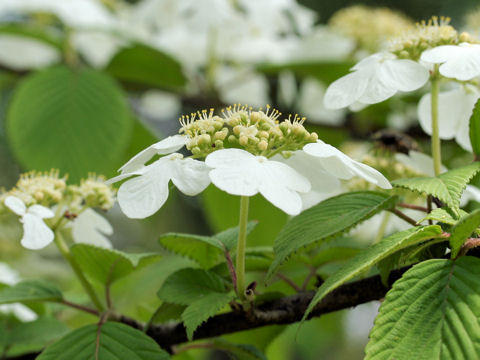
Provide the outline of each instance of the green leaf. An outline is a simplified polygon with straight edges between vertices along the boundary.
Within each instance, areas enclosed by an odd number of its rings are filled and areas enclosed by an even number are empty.
[[[320,287],[309,305],[307,310],[304,315],[303,321],[313,309],[325,296],[336,288],[340,286],[387,257],[397,251],[412,245],[417,244],[426,240],[442,236],[442,229],[437,225],[429,225],[431,226],[416,227],[396,233],[384,239],[363,251],[349,261],[337,272],[328,278]]]
[[[470,237],[475,230],[479,227],[480,223],[480,209],[477,209],[470,214],[464,217],[452,228],[451,233],[450,240],[449,238],[452,254],[452,258],[455,258],[458,254],[460,250],[466,239]]]
[[[130,47],[123,49],[115,55],[106,69],[107,72],[118,79],[129,84],[151,87],[174,89],[183,87],[186,83],[186,78],[182,70],[180,63],[165,53],[143,44],[138,43]]]
[[[257,67],[257,70],[266,74],[277,74],[284,71],[291,71],[300,76],[303,77],[313,76],[322,82],[328,84],[336,80],[340,77],[348,73],[350,68],[355,64],[352,62],[338,62],[316,61],[307,62],[306,60],[302,62],[298,62],[278,65],[276,64],[263,64]]]
[[[173,252],[190,258],[194,260],[201,266],[205,268],[209,268],[215,265],[224,258],[224,248],[230,251],[235,248],[238,238],[238,225],[237,227],[226,230],[213,236],[203,236],[190,234],[172,233],[168,233],[160,237],[159,241],[162,246],[168,250]],[[247,235],[255,228],[257,222],[252,221],[247,224]]]
[[[473,153],[476,155],[478,161],[480,158],[480,100],[477,100],[475,105],[471,116],[469,122],[469,135]]]
[[[74,70],[60,66],[29,75],[19,86],[12,97],[7,117],[6,130],[13,153],[20,163],[27,169],[44,170],[59,168],[62,172],[70,175],[69,179],[75,182],[92,172],[110,174],[121,165],[123,155],[129,144],[132,121],[124,95],[112,79],[101,73],[90,69]]]
[[[87,275],[103,284],[108,282],[112,283],[121,278],[128,275],[137,269],[144,267],[160,260],[161,255],[149,253],[143,254],[130,254],[117,250],[98,247],[87,244],[74,244],[71,249],[72,254],[82,269]]]
[[[472,257],[463,257],[457,260],[433,259],[418,264],[406,272],[401,279],[395,282],[381,306],[370,336],[370,341],[366,348],[366,360],[390,359],[403,360],[417,359],[422,360],[462,360],[477,359],[480,352],[480,295],[478,291],[480,287],[480,260]]]
[[[469,165],[446,172],[436,177],[423,177],[409,178],[396,180],[392,182],[392,186],[408,189],[415,192],[431,195],[437,198],[443,202],[458,216],[461,209],[459,209],[461,196],[467,185],[470,181],[480,170],[480,162],[476,162]]]
[[[447,209],[443,208],[438,208],[433,210],[428,214],[423,219],[418,222],[420,223],[429,220],[436,221],[449,225],[454,225],[459,221],[458,216],[457,216]],[[468,215],[468,213],[461,209],[460,210],[460,216],[462,217],[466,215]]]
[[[55,285],[43,280],[26,280],[9,287],[6,287],[0,291],[0,304],[19,302],[40,301],[51,301],[55,302],[64,300],[61,292]]]
[[[156,342],[142,332],[126,325],[119,323],[107,322],[101,326],[99,334],[99,343],[98,358],[108,360],[165,360],[170,358],[168,354],[160,348]],[[83,327],[71,332],[61,339],[47,348],[36,360],[95,360],[96,345],[98,326],[94,324]]]
[[[384,193],[369,191],[361,191],[342,194],[338,196],[330,198],[307,210],[290,220],[282,229],[275,241],[274,247],[276,255],[275,259],[268,272],[267,279],[271,277],[280,265],[291,255],[303,247],[338,236],[383,210],[393,207],[397,198]]]
[[[157,309],[156,314],[153,320],[153,323],[163,323],[167,322],[171,320],[176,320],[181,319],[181,315],[187,306],[163,302],[164,303]]]
[[[58,339],[65,335],[69,330],[65,324],[57,319],[44,317],[30,322],[16,324],[6,335],[6,344],[8,348],[8,352],[6,352],[10,357],[43,349],[45,345]]]
[[[199,298],[212,293],[225,293],[225,288],[223,280],[217,275],[211,272],[205,270],[188,268],[177,271],[168,278],[157,293],[158,297],[164,301],[171,303],[183,305],[189,305]]]
[[[45,30],[45,27],[29,24],[4,23],[0,25],[0,34],[4,34],[17,36],[21,36],[41,41],[56,48],[56,49],[61,51],[63,48],[65,40],[63,34],[60,32],[49,32]]]
[[[212,292],[192,302],[184,311],[181,316],[187,331],[187,336],[189,340],[192,340],[194,332],[200,325],[214,315],[231,301],[235,296],[231,294]]]

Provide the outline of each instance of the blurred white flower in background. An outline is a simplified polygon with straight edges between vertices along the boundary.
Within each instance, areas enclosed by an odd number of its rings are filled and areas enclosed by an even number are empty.
[[[472,152],[472,148],[469,135],[469,121],[475,104],[480,96],[480,92],[475,87],[459,87],[451,90],[439,93],[438,106],[438,113],[439,135],[440,139],[455,139],[458,144],[464,149]],[[431,124],[431,94],[427,93],[422,97],[418,105],[418,117],[422,128],[427,134],[431,135],[432,131]]]
[[[0,305],[0,313],[8,314],[12,314],[16,317],[23,322],[28,322],[33,321],[37,319],[38,315],[29,308],[22,304],[18,303],[13,303],[11,304],[6,304]],[[18,273],[5,263],[0,262],[0,283],[10,286],[17,284],[20,280]]]
[[[181,104],[180,99],[176,95],[166,92],[154,89],[145,91],[142,95],[139,102],[139,110],[141,115],[150,119],[157,121],[165,121],[170,120],[173,118],[177,118],[181,110]]]
[[[0,35],[0,63],[16,70],[21,70],[41,68],[57,63],[61,60],[60,50],[46,43],[23,36],[13,35]]]

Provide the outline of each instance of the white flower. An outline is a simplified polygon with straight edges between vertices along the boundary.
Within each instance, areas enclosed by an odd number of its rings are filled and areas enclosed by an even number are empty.
[[[461,81],[465,81],[470,80],[480,75],[480,45],[478,44],[462,43],[458,45],[445,45],[424,51],[421,56],[421,60],[429,63],[440,64],[439,71],[443,76],[457,79]]]
[[[469,135],[469,122],[474,106],[480,95],[479,91],[471,87],[467,93],[463,87],[440,93],[438,101],[438,113],[439,135],[441,139],[451,139],[455,138],[456,142],[463,148],[468,151],[472,151]],[[431,94],[425,94],[420,101],[418,107],[418,117],[422,128],[427,134],[431,135],[432,131],[431,126]]]
[[[397,93],[397,91],[412,91],[420,88],[426,83],[429,77],[429,73],[427,69],[421,65],[411,60],[401,59],[397,59],[393,54],[387,53],[377,53],[366,58],[361,61],[352,68],[353,72],[335,81],[328,88],[324,100],[325,107],[331,109],[339,109],[349,106],[358,102],[364,104],[372,104],[382,102]]]
[[[347,180],[356,176],[360,177],[369,182],[385,189],[391,189],[392,187],[389,181],[377,170],[365,164],[355,161],[334,147],[319,140],[315,143],[310,143],[304,146],[303,151],[312,157],[311,166],[317,166],[321,168],[326,172],[342,180]]]
[[[300,213],[302,209],[302,200],[299,193],[307,193],[311,188],[310,182],[303,176],[286,164],[277,161],[269,160],[262,156],[255,156],[246,151],[239,149],[223,149],[214,152],[208,155],[205,162],[212,169],[209,174],[212,183],[222,190],[232,195],[247,196],[251,196],[260,193],[269,201],[274,205],[290,215],[296,215]]]
[[[0,305],[0,313],[8,314],[12,314],[16,317],[23,322],[33,321],[37,319],[38,315],[29,308],[22,304],[18,303],[14,303],[10,304],[6,304]],[[5,263],[0,262],[0,282],[7,285],[12,286],[19,282],[20,280],[18,273]]]
[[[73,238],[75,243],[84,243],[106,248],[112,248],[112,245],[110,241],[105,235],[109,235],[113,234],[113,229],[110,223],[102,216],[92,209],[87,209],[77,217],[75,218],[71,225]]]
[[[209,185],[208,170],[204,162],[188,158],[184,159],[182,154],[175,153],[162,157],[149,165],[143,166],[154,154],[164,154],[180,148],[185,143],[185,137],[177,135],[168,138],[142,151],[121,168],[122,174],[108,181],[110,183],[118,181],[136,175],[135,177],[125,182],[120,186],[117,197],[121,209],[129,218],[144,218],[153,214],[161,208],[167,199],[169,191],[168,186],[170,179],[182,193],[192,196],[201,192]]]
[[[61,54],[56,48],[43,42],[32,39],[24,36],[8,35],[0,35],[0,47],[2,50],[0,53],[0,62],[10,68],[20,70],[45,67],[57,63],[61,60]]]
[[[24,233],[21,242],[22,246],[28,249],[34,250],[43,248],[49,244],[54,240],[54,233],[45,223],[43,219],[54,217],[54,213],[49,209],[40,205],[29,206],[28,210],[23,201],[16,197],[12,196],[8,196],[4,202],[8,208],[21,217],[21,221],[23,224]]]

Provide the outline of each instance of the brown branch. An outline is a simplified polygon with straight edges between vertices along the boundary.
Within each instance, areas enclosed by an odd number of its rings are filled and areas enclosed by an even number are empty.
[[[414,204],[402,203],[397,203],[397,206],[404,208],[406,208],[416,210],[423,212],[427,212],[428,213],[429,211],[427,207],[415,205]]]
[[[400,218],[410,224],[414,226],[418,226],[417,221],[411,218],[397,209],[390,209],[389,211],[393,213]]]

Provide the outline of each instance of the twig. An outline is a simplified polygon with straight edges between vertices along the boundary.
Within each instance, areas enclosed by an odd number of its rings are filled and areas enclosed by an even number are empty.
[[[60,303],[67,306],[89,313],[96,316],[100,316],[100,312],[95,309],[82,305],[74,303],[71,302],[66,300],[62,300]]]
[[[315,275],[317,271],[317,268],[311,265],[310,270],[305,279],[302,285],[300,290],[303,291],[305,291],[310,281]]]
[[[428,213],[430,212],[427,207],[415,205],[414,204],[402,203],[397,203],[397,206],[404,208],[406,208],[420,211]]]
[[[391,209],[387,211],[389,211],[393,213],[400,218],[405,221],[414,226],[416,226],[418,225],[416,220],[413,219],[403,213],[397,209]]]
[[[284,275],[278,272],[277,277],[283,281],[291,287],[297,292],[301,291],[302,289],[294,282],[290,279]]]

